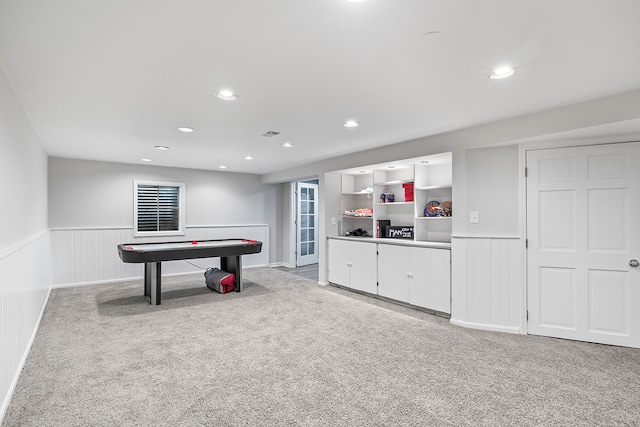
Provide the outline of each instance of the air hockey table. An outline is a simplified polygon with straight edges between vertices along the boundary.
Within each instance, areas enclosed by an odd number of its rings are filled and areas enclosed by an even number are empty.
[[[150,243],[139,244],[131,243],[119,244],[117,248],[120,257],[124,263],[144,263],[144,296],[150,296],[150,305],[161,305],[161,262],[168,261],[202,258],[219,257],[221,270],[235,274],[235,292],[242,292],[242,256],[261,252],[262,242],[254,240],[242,239],[225,239],[223,240],[213,240],[178,242]]]

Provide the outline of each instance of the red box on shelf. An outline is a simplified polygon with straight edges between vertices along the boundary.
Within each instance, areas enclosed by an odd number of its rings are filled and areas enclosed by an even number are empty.
[[[410,202],[414,201],[414,182],[409,182],[401,184],[403,186],[405,193],[405,200],[406,202]]]

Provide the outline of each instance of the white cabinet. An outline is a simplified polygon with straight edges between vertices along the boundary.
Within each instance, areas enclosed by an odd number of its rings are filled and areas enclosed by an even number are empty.
[[[370,242],[363,242],[334,239],[329,239],[328,244],[328,277],[330,282],[357,290],[366,292],[376,294],[377,290],[377,273],[376,269],[377,249],[377,244]]]
[[[426,248],[412,248],[411,259],[412,270],[411,271],[410,304],[449,314],[451,313],[451,271],[450,250]]]
[[[445,249],[438,249],[382,244],[378,244],[378,295],[443,313],[450,314],[450,251]]]
[[[403,302],[409,303],[410,289],[410,282],[411,262],[409,255],[411,248],[403,246],[380,244],[378,248],[378,295]]]

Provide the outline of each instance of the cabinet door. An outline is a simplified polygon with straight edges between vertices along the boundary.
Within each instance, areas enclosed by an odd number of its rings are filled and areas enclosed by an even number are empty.
[[[349,246],[350,242],[340,240],[330,239],[328,246],[328,280],[333,283],[343,286],[349,286]]]
[[[378,295],[404,302],[409,302],[410,294],[409,284],[411,280],[411,259],[410,261],[411,248],[403,246],[380,244],[378,248]]]
[[[443,249],[419,248],[411,248],[411,261],[413,276],[411,281],[410,298],[409,302],[414,305],[450,314],[451,310],[450,295],[451,295],[450,262],[450,251]]]
[[[377,292],[377,273],[376,269],[377,257],[377,244],[373,243],[355,242],[344,242],[349,244],[349,252],[348,257],[350,266],[349,267],[350,287],[362,291],[374,294]]]

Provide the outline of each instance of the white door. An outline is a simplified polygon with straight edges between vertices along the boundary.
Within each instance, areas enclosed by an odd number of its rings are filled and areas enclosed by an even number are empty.
[[[410,298],[410,278],[412,273],[411,266],[411,248],[404,246],[400,246],[388,244],[378,244],[378,295],[408,303]]]
[[[329,282],[343,286],[350,287],[350,255],[352,242],[345,241],[334,239],[328,239],[328,278]]]
[[[526,161],[528,170],[527,193],[528,331],[532,334],[640,348],[640,267],[634,267],[640,259],[640,143],[622,143],[596,146],[531,151],[527,152]]]
[[[349,285],[351,288],[373,294],[377,294],[377,244],[368,242],[348,242],[350,254],[348,254],[349,266]]]
[[[451,314],[451,271],[450,250],[446,249],[420,248],[411,248],[411,278],[409,303],[413,305],[419,306],[438,311],[447,314]]]
[[[318,207],[317,203],[318,185],[309,183],[299,182],[297,185],[297,217],[296,221],[297,228],[297,245],[296,266],[301,266],[318,263],[318,236],[317,219]]]

